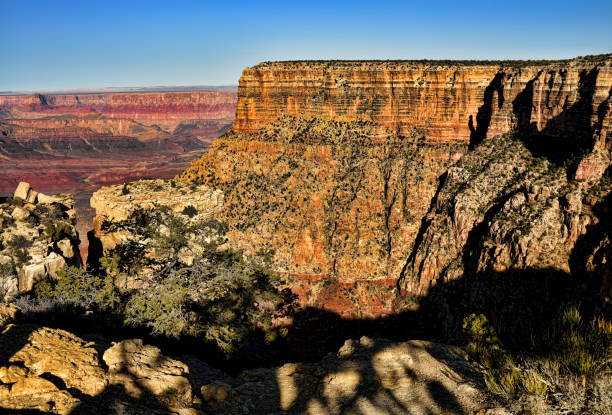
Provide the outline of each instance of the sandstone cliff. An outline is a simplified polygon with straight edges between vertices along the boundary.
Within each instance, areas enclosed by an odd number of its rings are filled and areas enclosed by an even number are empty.
[[[230,226],[228,237],[233,246],[252,254],[262,249],[275,251],[276,270],[288,276],[304,303],[354,316],[370,316],[391,311],[392,305],[388,291],[394,287],[406,257],[409,253],[422,217],[437,186],[437,175],[458,158],[465,148],[463,143],[447,143],[442,146],[429,142],[418,135],[400,136],[372,123],[356,122],[332,122],[319,118],[307,120],[294,117],[283,117],[255,134],[229,133],[215,141],[204,158],[196,162],[181,176],[182,180],[192,181],[223,190],[225,197],[224,209],[216,217]]]
[[[282,114],[323,117],[329,119],[348,121],[356,120],[373,121],[403,134],[417,128],[430,140],[479,140],[509,131],[526,120],[522,114],[516,114],[516,100],[531,104],[529,123],[539,130],[570,106],[586,98],[590,101],[584,108],[584,115],[593,124],[602,124],[602,128],[609,129],[612,122],[609,115],[599,119],[598,106],[608,98],[612,84],[611,55],[602,55],[597,57],[547,63],[535,62],[505,62],[367,61],[267,62],[244,70],[239,84],[237,110],[233,129],[237,132],[255,132]],[[559,127],[568,132],[576,127],[575,120],[565,118]]]
[[[599,181],[609,163],[610,144],[607,136],[611,125],[612,59],[607,55],[556,62],[497,62],[490,63],[426,62],[276,62],[245,69],[240,82],[236,117],[232,131],[214,142],[210,150],[179,177],[183,180],[206,184],[224,190],[225,204],[220,218],[229,224],[231,243],[249,252],[273,248],[277,270],[285,274],[305,303],[354,316],[378,315],[393,310],[393,288],[400,279],[406,284],[408,271],[423,248],[425,231],[429,219],[422,221],[431,204],[445,203],[436,196],[439,185],[453,179],[438,180],[463,153],[498,134],[516,130],[520,140],[493,141],[479,151],[494,145],[494,155],[479,160],[490,170],[491,180],[501,183],[502,176],[523,183],[525,177],[508,169],[526,170],[532,158],[545,157],[549,166],[566,165],[567,183],[577,180],[592,183]],[[437,252],[434,246],[429,255],[430,267],[412,266],[422,284],[430,284],[422,269],[440,268],[446,251]],[[565,241],[551,236],[541,254],[556,251],[556,245]],[[476,174],[465,179],[476,189],[487,184]],[[463,250],[460,242],[448,241],[451,252]],[[539,179],[552,185],[558,178],[552,173]],[[572,242],[564,250],[570,250],[581,231],[573,230]],[[473,196],[478,203],[488,204],[486,197]],[[504,163],[503,157],[516,157],[515,163]],[[524,259],[522,267],[533,266],[533,261]],[[581,158],[596,150],[601,156]],[[506,253],[507,263],[519,259]],[[478,155],[471,155],[466,160],[480,159]],[[465,209],[479,210],[468,203]]]

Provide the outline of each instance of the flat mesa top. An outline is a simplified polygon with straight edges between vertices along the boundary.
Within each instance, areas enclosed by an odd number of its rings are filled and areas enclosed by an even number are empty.
[[[597,55],[582,56],[571,59],[547,60],[431,60],[427,59],[419,60],[304,60],[282,61],[265,61],[251,68],[258,68],[293,67],[308,67],[312,68],[331,67],[357,67],[366,66],[389,67],[412,67],[416,66],[420,67],[424,66],[437,67],[476,66],[515,67],[515,68],[535,66],[579,64],[593,64],[612,65],[612,54],[601,54]]]

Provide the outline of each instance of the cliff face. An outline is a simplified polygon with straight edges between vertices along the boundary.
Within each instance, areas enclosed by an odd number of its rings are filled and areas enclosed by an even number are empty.
[[[284,274],[304,303],[350,316],[372,316],[391,311],[393,297],[387,294],[395,285],[427,207],[436,190],[438,174],[449,166],[465,149],[465,143],[446,143],[442,145],[425,141],[420,135],[400,136],[372,123],[356,122],[335,122],[317,118],[307,120],[295,117],[284,117],[253,134],[229,133],[214,141],[205,156],[191,165],[180,179],[205,184],[224,192],[226,203],[217,217],[229,225],[228,237],[232,245],[251,254],[263,249],[274,251],[276,270]]]
[[[461,256],[467,235],[486,205],[500,196],[506,178],[520,188],[530,173],[529,183],[542,182],[554,187],[549,193],[561,201],[571,192],[567,186],[576,177],[586,183],[598,183],[609,163],[610,144],[607,135],[611,125],[612,61],[609,56],[549,63],[445,64],[417,62],[289,62],[265,63],[245,70],[240,81],[236,119],[232,131],[214,142],[208,152],[179,177],[224,190],[225,204],[222,217],[229,225],[231,243],[249,252],[273,248],[277,270],[285,274],[305,303],[349,315],[376,315],[393,310],[393,288],[399,280],[405,292],[425,294],[425,287],[444,277],[447,257]],[[548,234],[549,217],[519,213],[529,220],[541,220],[538,232],[547,234],[530,253],[517,254],[514,238],[502,251],[483,252],[481,268],[500,262],[528,267],[534,264],[533,256],[553,254],[547,261],[565,261],[561,268],[569,271],[568,258],[577,238],[590,223],[557,205],[556,220],[567,225]],[[454,234],[447,227],[430,225],[429,209],[450,203],[444,191],[455,176],[454,169],[443,173],[469,149],[485,141],[489,156],[474,154],[465,159],[478,161],[489,175],[460,175],[463,184],[453,186],[464,192],[467,186],[476,190],[470,202],[448,209],[466,221]],[[565,164],[569,166],[565,186],[555,177],[528,171],[531,162],[543,157],[548,159],[546,169]],[[523,139],[490,141],[490,137],[513,130]],[[492,230],[500,245],[512,232],[508,226]],[[502,187],[487,194],[483,187],[491,181]],[[538,211],[556,204],[547,195]],[[445,244],[429,242],[431,238],[450,238]],[[594,149],[601,155],[578,161]],[[528,193],[525,200],[535,200]]]
[[[190,120],[207,119],[232,119],[234,115],[236,102],[236,94],[231,92],[161,92],[159,93],[125,93],[48,95],[36,94],[21,96],[0,96],[0,110],[11,114],[9,118],[36,118],[54,115],[66,115],[85,116],[91,113],[96,113],[112,118],[126,118],[134,120],[146,125],[158,125],[170,133],[182,123]]]
[[[585,99],[584,93],[589,95],[591,108],[583,108],[592,125],[602,123],[607,130],[611,124],[610,116],[599,121],[598,106],[609,96],[612,77],[609,57],[603,56],[596,59],[580,59],[543,64],[531,63],[500,63],[474,64],[423,62],[284,62],[264,63],[244,70],[239,86],[237,109],[233,129],[238,132],[255,132],[282,114],[324,117],[330,119],[348,121],[356,120],[371,121],[403,134],[416,128],[430,140],[439,141],[459,139],[476,141],[508,131],[526,120],[523,114],[516,114],[515,101],[531,101],[530,122],[540,131],[568,107]],[[567,132],[575,128],[570,119],[561,127]]]

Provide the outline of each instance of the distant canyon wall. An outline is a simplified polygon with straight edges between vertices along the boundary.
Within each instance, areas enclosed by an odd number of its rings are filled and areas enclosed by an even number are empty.
[[[100,114],[110,118],[127,118],[146,125],[157,125],[168,132],[172,132],[182,123],[190,120],[207,119],[233,119],[235,113],[236,99],[236,94],[232,92],[210,92],[199,91],[193,92],[120,93],[51,95],[37,94],[18,96],[0,96],[0,114],[5,113],[4,118],[37,118],[58,115],[73,115],[82,117],[92,113]]]
[[[83,242],[82,249],[85,257],[86,245],[85,235],[92,226],[93,211],[88,207],[91,194],[102,185],[121,183],[146,177],[169,178],[184,170],[190,161],[202,155],[211,142],[230,128],[233,120],[237,98],[235,92],[215,91],[175,92],[103,93],[69,94],[41,94],[0,96],[0,196],[11,194],[20,181],[29,182],[40,191],[48,193],[69,192],[75,196],[77,216],[77,228]]]

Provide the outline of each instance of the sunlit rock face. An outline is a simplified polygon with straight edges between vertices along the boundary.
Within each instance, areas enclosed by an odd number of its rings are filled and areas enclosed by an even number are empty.
[[[204,184],[223,190],[226,202],[220,217],[229,224],[232,244],[249,252],[272,248],[277,271],[284,273],[304,303],[350,316],[370,316],[393,312],[396,285],[410,292],[425,293],[424,287],[436,279],[430,270],[443,267],[445,251],[429,250],[427,266],[414,265],[423,249],[426,214],[443,202],[436,197],[440,186],[453,179],[451,170],[447,181],[445,172],[470,149],[500,134],[515,131],[519,137],[530,137],[522,156],[501,166],[489,174],[492,182],[500,180],[504,168],[527,169],[528,157],[542,157],[541,152],[563,149],[552,163],[556,165],[598,149],[604,156],[582,161],[566,180],[592,184],[600,181],[609,163],[610,141],[607,137],[611,124],[612,61],[609,55],[554,62],[272,62],[245,69],[239,84],[237,111],[232,131],[217,140],[202,158],[194,163],[179,179]],[[560,239],[549,235],[545,247],[533,249],[528,257],[553,251]],[[468,233],[474,219],[466,212],[476,207],[469,203],[454,213],[470,222],[459,233]],[[494,166],[505,150],[495,147],[489,160]],[[478,174],[463,178],[478,188]],[[506,263],[519,259],[514,253],[505,253]],[[522,258],[520,264],[530,267],[534,260]],[[482,257],[483,264],[492,262],[491,253]],[[456,249],[460,254],[464,246],[458,239]],[[496,228],[499,239],[508,232]],[[479,200],[473,202],[488,203],[486,194]],[[407,280],[423,282],[414,287]],[[548,218],[540,227],[543,232]],[[517,251],[513,245],[506,250]]]
[[[274,251],[275,269],[286,276],[303,303],[337,312],[347,316],[371,316],[392,311],[392,292],[418,231],[421,217],[425,214],[436,189],[438,175],[464,152],[467,144],[460,142],[446,143],[442,146],[428,141],[414,132],[409,136],[401,136],[375,124],[363,122],[335,122],[320,118],[283,117],[254,134],[229,133],[216,140],[203,158],[195,162],[180,176],[180,180],[204,184],[223,191],[225,203],[217,218],[229,225],[228,237],[233,246],[251,255],[259,251]]]
[[[15,191],[13,197],[0,199],[0,300],[9,299],[16,295],[30,292],[38,281],[57,277],[59,271],[66,265],[82,265],[82,260],[78,249],[79,236],[76,230],[76,215],[72,196],[68,194],[61,194],[50,196],[38,192],[31,188],[29,183],[21,182]]]
[[[591,112],[583,114],[594,124],[599,122],[598,106],[608,98],[612,79],[609,56],[603,55],[590,60],[582,59],[547,63],[539,62],[446,62],[372,61],[268,62],[244,70],[240,82],[234,131],[255,132],[282,114],[323,117],[328,119],[350,121],[354,120],[371,121],[401,133],[407,133],[416,127],[430,140],[439,141],[459,139],[469,140],[471,136],[489,137],[506,132],[525,120],[524,114],[516,114],[516,100],[532,103],[529,124],[540,130],[569,106],[587,97],[591,98]],[[576,121],[568,118],[558,126],[566,132],[576,128]],[[608,115],[603,121],[604,128],[609,128],[611,120]]]

